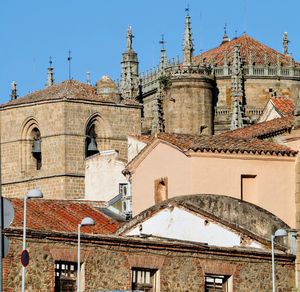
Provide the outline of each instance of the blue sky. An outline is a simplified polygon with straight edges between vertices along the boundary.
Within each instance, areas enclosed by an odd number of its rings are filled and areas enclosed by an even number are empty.
[[[19,97],[40,89],[45,85],[49,56],[52,56],[56,83],[68,79],[68,50],[72,50],[72,78],[85,82],[86,71],[90,71],[93,84],[104,75],[110,75],[114,80],[120,77],[120,67],[121,55],[126,46],[126,31],[130,24],[135,35],[133,46],[138,55],[140,64],[140,72],[144,71],[157,64],[159,60],[160,48],[159,42],[161,34],[165,34],[167,53],[169,57],[181,56],[182,40],[184,26],[185,8],[189,3],[195,49],[195,54],[218,46],[223,36],[225,22],[229,36],[233,39],[236,30],[238,36],[245,32],[265,44],[281,52],[282,48],[282,33],[287,30],[290,41],[290,51],[296,60],[300,62],[300,36],[299,32],[300,22],[299,18],[300,4],[299,0],[156,0],[53,0],[49,1],[35,0],[2,0],[0,6],[0,102],[5,102],[9,100],[11,82],[16,81],[18,85],[18,91]]]

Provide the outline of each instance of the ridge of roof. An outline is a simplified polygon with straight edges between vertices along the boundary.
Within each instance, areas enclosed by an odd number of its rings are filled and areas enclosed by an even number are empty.
[[[259,123],[243,128],[228,131],[221,134],[218,136],[237,138],[246,138],[250,139],[254,138],[261,139],[272,137],[285,133],[290,132],[294,125],[294,119],[292,115],[287,115],[287,116],[266,121]]]
[[[285,66],[289,66],[291,62],[291,55],[285,55],[277,51],[258,41],[251,37],[247,34],[244,34],[239,37],[233,39],[227,42],[222,43],[218,46],[203,53],[194,57],[194,59],[198,64],[202,58],[205,63],[209,63],[214,62],[214,65],[220,66],[224,65],[224,57],[226,53],[228,63],[232,63],[233,59],[233,52],[234,46],[239,45],[241,57],[244,58],[248,64],[250,60],[250,50],[252,54],[252,61],[257,65],[265,65],[265,53],[267,53],[268,63],[277,64],[277,56],[280,55],[280,62]],[[300,67],[300,63],[295,62],[295,67]]]
[[[35,91],[24,96],[10,101],[1,105],[2,108],[10,106],[32,103],[43,101],[60,100],[84,100],[93,102],[116,103],[116,99],[112,95],[108,94],[97,94],[96,89],[97,88],[85,83],[75,80],[66,80],[62,82],[36,91]],[[119,103],[126,105],[138,105],[140,104],[136,101],[125,99]]]

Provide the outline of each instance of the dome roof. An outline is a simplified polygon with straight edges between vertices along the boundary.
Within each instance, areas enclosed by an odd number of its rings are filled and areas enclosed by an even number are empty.
[[[226,54],[228,66],[231,62],[232,63],[234,47],[238,45],[240,48],[240,54],[247,64],[249,64],[251,59],[252,64],[259,65],[265,65],[265,63],[269,64],[276,65],[278,56],[280,56],[280,61],[283,66],[290,66],[292,60],[290,55],[284,55],[252,38],[246,34],[243,34],[241,37],[235,38],[230,41],[222,42],[220,46],[203,53],[202,55],[195,56],[195,60],[198,64],[202,58],[204,63],[211,64],[218,66],[224,66],[224,58]],[[299,63],[295,62],[295,67],[300,67]]]

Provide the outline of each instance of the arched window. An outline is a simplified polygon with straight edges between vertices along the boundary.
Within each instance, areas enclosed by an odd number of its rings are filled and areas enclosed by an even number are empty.
[[[37,121],[33,118],[28,118],[24,123],[22,127],[21,140],[21,160],[22,162],[21,167],[21,171],[29,172],[31,171],[40,170],[42,166],[42,136]]]
[[[103,117],[99,115],[101,114],[95,113],[89,118],[85,128],[85,157],[88,157],[95,154],[99,153],[100,152],[98,151],[111,149],[111,133],[109,125],[109,123],[103,119]]]
[[[99,151],[97,147],[97,143],[96,141],[97,135],[95,129],[95,124],[91,124],[87,129],[85,147],[85,153],[86,157],[93,155],[97,153],[99,153]]]
[[[35,128],[32,129],[31,133],[32,145],[32,149],[31,153],[35,160],[36,169],[38,170],[41,169],[42,165],[42,160],[41,141],[41,135],[39,129],[35,127]]]

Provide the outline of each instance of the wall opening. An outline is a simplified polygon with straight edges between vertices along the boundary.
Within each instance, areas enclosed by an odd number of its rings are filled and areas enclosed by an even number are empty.
[[[162,178],[161,178],[154,181],[154,198],[155,204],[159,203],[167,199],[168,199],[168,178],[166,177]]]

